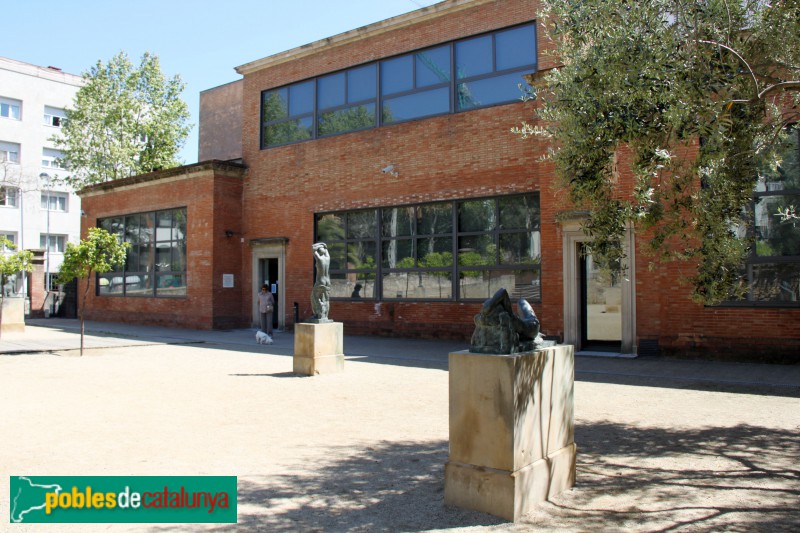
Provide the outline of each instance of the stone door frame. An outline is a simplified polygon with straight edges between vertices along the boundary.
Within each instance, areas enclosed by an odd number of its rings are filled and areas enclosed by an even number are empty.
[[[564,342],[575,346],[577,351],[581,349],[581,308],[579,250],[579,245],[589,240],[581,228],[581,220],[570,220],[562,223],[563,270]],[[625,235],[624,245],[626,252],[626,271],[622,274],[621,287],[621,318],[622,322],[621,343],[621,354],[636,354],[636,325],[635,292],[636,280],[634,232],[629,228]]]
[[[278,316],[278,329],[285,329],[287,308],[286,303],[286,239],[251,241],[252,250],[251,257],[251,293],[252,297],[251,314],[251,327],[260,327],[257,295],[260,290],[261,284],[259,277],[259,264],[262,259],[278,259],[278,278],[279,286],[277,308],[283,311]]]

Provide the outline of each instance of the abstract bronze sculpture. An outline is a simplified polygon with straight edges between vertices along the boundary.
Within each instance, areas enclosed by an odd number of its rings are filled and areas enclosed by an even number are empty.
[[[540,334],[540,323],[529,303],[522,298],[518,302],[519,314],[514,314],[510,298],[506,289],[501,288],[490,298],[485,301],[481,310],[474,318],[476,326],[471,339],[470,353],[509,354],[520,353],[538,349],[543,346],[543,340]]]

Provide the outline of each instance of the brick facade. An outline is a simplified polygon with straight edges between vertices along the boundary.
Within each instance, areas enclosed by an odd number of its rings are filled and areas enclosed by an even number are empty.
[[[509,132],[510,128],[533,117],[536,102],[519,102],[381,127],[266,149],[260,149],[260,104],[262,91],[364,63],[464,37],[533,20],[541,5],[535,0],[453,0],[239,67],[243,77],[242,159],[248,170],[215,162],[159,173],[158,179],[91,189],[82,199],[91,219],[124,213],[187,205],[189,212],[189,296],[185,299],[91,298],[88,316],[111,320],[132,320],[206,328],[253,324],[253,289],[258,284],[254,251],[257,243],[282,242],[283,264],[281,323],[291,328],[293,317],[292,302],[298,302],[300,320],[311,315],[309,296],[313,282],[314,213],[531,192],[541,193],[542,299],[533,305],[548,335],[565,338],[565,286],[575,280],[565,280],[562,216],[572,209],[554,186],[553,165],[538,161],[546,146],[539,140],[521,140]],[[800,351],[800,308],[705,308],[689,301],[689,288],[675,281],[686,272],[687,265],[659,264],[648,270],[649,257],[644,254],[645,235],[635,236],[635,341],[657,341],[662,352],[703,353],[726,358],[796,356]],[[333,301],[330,318],[344,322],[347,333],[468,339],[480,303],[378,301]],[[539,69],[553,67],[545,51],[551,47],[539,32]],[[236,288],[221,289],[221,274],[236,273]],[[618,183],[623,192],[630,186],[630,176],[621,170]],[[380,172],[389,164],[394,165],[398,175]],[[233,238],[224,237],[224,229],[236,230]]]
[[[187,211],[187,296],[178,298],[95,296],[93,280],[89,293],[85,314],[85,319],[205,329],[241,327],[246,325],[240,312],[242,258],[241,225],[241,209],[243,177],[246,173],[242,165],[212,161],[129,178],[86,188],[80,192],[85,212],[83,234],[101,218],[128,214],[185,207]],[[222,288],[222,276],[227,273],[234,273],[234,288]],[[79,282],[79,301],[83,296],[84,282]],[[227,237],[226,230],[235,234]]]

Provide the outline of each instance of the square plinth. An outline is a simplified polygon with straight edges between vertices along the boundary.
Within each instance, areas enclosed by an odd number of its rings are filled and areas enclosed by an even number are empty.
[[[298,374],[313,375],[342,372],[344,364],[343,343],[343,324],[339,322],[331,322],[329,323],[300,323],[295,325],[295,336],[293,366],[293,371]]]
[[[1,304],[2,306],[0,320],[0,331],[4,333],[21,332],[25,331],[24,313],[25,303],[25,298],[19,297],[4,297]]]
[[[560,345],[535,351],[510,355],[478,354],[465,351],[452,353],[449,357],[449,420],[450,452],[445,471],[445,503],[490,513],[511,520],[516,520],[535,505],[574,485],[576,449],[574,439],[574,347],[567,345]]]

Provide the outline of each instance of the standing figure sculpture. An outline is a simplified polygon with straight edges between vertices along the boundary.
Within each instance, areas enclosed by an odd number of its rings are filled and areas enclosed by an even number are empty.
[[[314,243],[312,249],[314,254],[316,269],[316,280],[311,295],[311,302],[313,314],[311,322],[318,323],[332,322],[328,317],[330,306],[330,294],[331,284],[329,272],[330,256],[327,247],[325,243]]]

